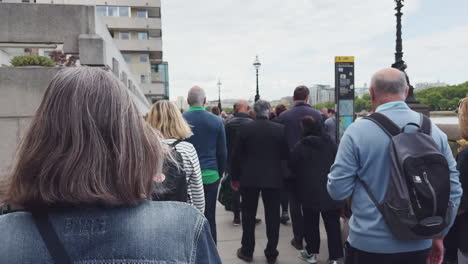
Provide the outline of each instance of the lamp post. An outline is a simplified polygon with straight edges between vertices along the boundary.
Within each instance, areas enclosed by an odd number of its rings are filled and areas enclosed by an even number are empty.
[[[396,42],[395,63],[391,66],[405,73],[406,78],[409,88],[408,96],[405,101],[408,104],[418,104],[419,102],[415,99],[414,94],[414,88],[410,83],[409,78],[405,71],[407,66],[403,59],[402,33],[402,29],[401,18],[403,14],[401,10],[404,5],[403,4],[404,0],[395,0],[396,4],[396,8],[394,9],[398,12],[395,14],[396,18]]]
[[[220,93],[220,89],[222,84],[219,78],[218,80],[218,84],[217,82],[218,88],[218,96],[219,94],[218,103],[218,107],[221,113],[222,111],[221,100]]]
[[[255,102],[256,102],[260,99],[259,90],[259,81],[258,72],[261,65],[260,61],[259,60],[258,55],[256,55],[256,58],[253,64],[256,70],[256,89]]]

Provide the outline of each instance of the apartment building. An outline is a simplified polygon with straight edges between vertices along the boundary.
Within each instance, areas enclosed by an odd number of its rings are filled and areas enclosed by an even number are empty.
[[[168,64],[163,59],[161,20],[161,0],[0,0],[0,2],[16,2],[46,4],[94,5],[103,22],[107,27],[111,35],[114,39],[117,47],[121,52],[127,63],[133,75],[139,79],[140,86],[148,101],[152,103],[161,99],[169,99],[169,93]]]

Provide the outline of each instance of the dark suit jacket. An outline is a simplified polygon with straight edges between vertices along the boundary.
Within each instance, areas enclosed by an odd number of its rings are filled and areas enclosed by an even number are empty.
[[[240,181],[240,187],[274,188],[282,188],[283,180],[282,166],[287,162],[289,155],[289,149],[287,144],[283,125],[270,121],[264,118],[260,118],[252,122],[247,123],[241,126],[237,143],[235,147],[231,163],[232,181]]]
[[[278,119],[279,122],[285,125],[285,131],[290,150],[297,144],[302,137],[303,131],[301,125],[301,120],[306,116],[311,116],[318,120],[322,120],[322,117],[320,113],[309,105],[304,103],[296,103],[293,107],[281,113]]]
[[[227,171],[229,174],[230,170],[232,157],[234,147],[237,143],[238,139],[239,129],[242,125],[249,122],[253,122],[253,121],[249,115],[244,113],[236,113],[233,118],[227,121],[225,125],[226,139],[227,144],[228,158]]]

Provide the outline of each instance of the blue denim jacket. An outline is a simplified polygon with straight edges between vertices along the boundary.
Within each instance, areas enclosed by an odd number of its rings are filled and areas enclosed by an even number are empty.
[[[191,206],[184,203],[170,202],[156,202],[146,201],[136,207],[124,207],[109,209],[95,207],[91,208],[68,209],[64,211],[51,213],[49,217],[52,224],[70,257],[75,263],[86,264],[147,264],[156,264],[221,263],[216,247],[212,239],[207,221],[201,213]],[[37,230],[30,213],[26,212],[17,212],[0,216],[0,263],[53,263],[51,258],[40,235]]]

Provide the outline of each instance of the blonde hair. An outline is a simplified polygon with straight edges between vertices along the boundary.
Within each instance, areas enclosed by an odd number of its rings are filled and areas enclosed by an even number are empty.
[[[193,135],[190,127],[180,112],[177,108],[175,104],[166,100],[162,100],[153,104],[150,112],[147,118],[148,123],[154,128],[160,131],[164,138],[172,138],[180,140],[183,140]]]
[[[458,112],[459,126],[459,130],[460,134],[463,139],[468,140],[468,98],[464,98],[459,101]]]

